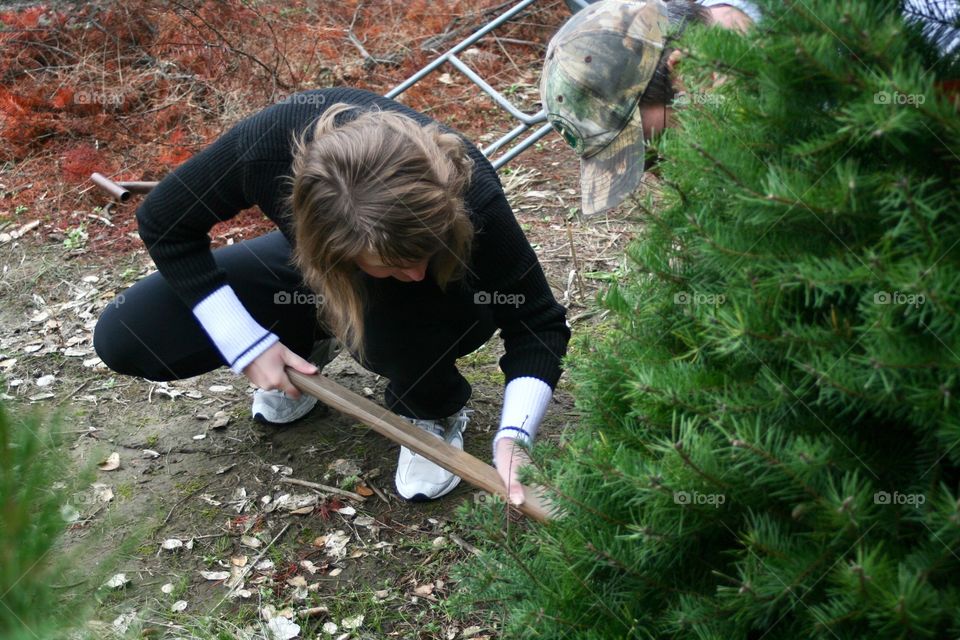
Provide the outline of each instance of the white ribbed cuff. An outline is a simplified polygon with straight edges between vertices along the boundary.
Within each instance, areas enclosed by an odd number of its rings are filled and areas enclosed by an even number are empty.
[[[261,326],[249,313],[229,285],[223,285],[205,298],[193,308],[193,313],[230,367],[236,374],[241,374],[246,366],[273,344],[279,341],[279,337]]]
[[[545,413],[553,394],[551,387],[545,381],[532,377],[522,377],[511,380],[505,388],[503,407],[499,429],[493,441],[493,451],[495,452],[498,441],[504,438],[513,438],[532,446],[540,423]]]

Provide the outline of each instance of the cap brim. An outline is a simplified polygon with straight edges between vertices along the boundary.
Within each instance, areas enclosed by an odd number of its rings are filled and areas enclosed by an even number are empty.
[[[581,159],[581,177],[582,211],[585,216],[593,215],[619,205],[624,199],[638,188],[641,183],[644,170],[645,144],[639,108],[636,108],[627,125],[608,145],[592,156]]]

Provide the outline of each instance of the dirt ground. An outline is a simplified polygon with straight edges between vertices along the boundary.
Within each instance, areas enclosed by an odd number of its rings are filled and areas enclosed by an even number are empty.
[[[319,15],[308,4],[293,1],[273,6],[226,3],[241,12],[272,10],[268,41],[249,37],[238,52],[230,20],[214,26],[207,6],[176,3],[141,13],[84,5],[83,13],[66,17],[28,2],[3,11],[0,39],[26,39],[1,47],[0,148],[13,159],[0,164],[0,396],[13,410],[61,411],[71,464],[78,469],[98,466],[95,482],[64,509],[71,526],[62,550],[86,568],[109,567],[113,582],[99,590],[94,637],[211,638],[498,638],[500,612],[491,609],[461,620],[445,604],[455,588],[449,569],[475,551],[476,538],[455,519],[457,510],[488,498],[464,483],[440,501],[411,505],[394,494],[393,479],[399,447],[368,428],[322,407],[296,425],[276,429],[257,424],[250,417],[252,386],[225,368],[192,379],[160,383],[116,375],[101,363],[92,349],[92,331],[100,312],[123,290],[155,269],[134,231],[136,199],[125,205],[112,204],[88,183],[89,168],[115,168],[115,179],[157,179],[255,106],[243,96],[263,97],[263,87],[351,84],[383,92],[504,4],[447,0],[422,21],[409,20],[418,3],[349,1]],[[599,288],[618,272],[630,234],[623,211],[585,222],[578,216],[577,157],[552,134],[500,172],[511,203],[576,333],[590,331],[600,317],[590,304]],[[553,0],[522,16],[503,39],[469,50],[469,61],[522,108],[533,110],[542,47],[568,14],[562,3]],[[440,75],[409,95],[410,104],[486,143],[513,126],[462,81]],[[488,463],[502,398],[501,343],[498,336],[459,363],[473,387],[473,416],[465,435],[466,450]],[[379,403],[385,383],[342,354],[323,373]],[[538,440],[556,440],[578,424],[566,376],[562,377]],[[261,215],[250,211],[211,233],[216,246],[254,236],[266,229]],[[67,81],[92,78],[103,95],[123,98],[104,107],[79,101]],[[129,29],[130,38],[82,40],[76,25]],[[193,32],[232,46],[183,44]],[[301,58],[292,55],[319,34],[331,34]],[[289,480],[314,482],[333,489],[314,490]],[[394,23],[412,31],[404,41]],[[66,56],[55,65],[51,50]]]
[[[122,587],[105,590],[98,616],[104,633],[151,631],[154,637],[272,637],[267,617],[288,613],[301,628],[301,637],[497,638],[497,611],[476,619],[453,619],[443,605],[452,588],[448,568],[471,553],[473,536],[455,521],[457,507],[487,497],[464,483],[442,501],[412,505],[395,495],[392,481],[399,447],[366,427],[322,407],[294,426],[273,429],[253,422],[249,411],[252,387],[225,368],[192,379],[158,383],[116,375],[96,359],[90,335],[100,310],[121,290],[154,269],[142,248],[108,260],[77,248],[66,248],[60,235],[40,227],[0,248],[3,334],[0,345],[5,400],[14,406],[64,410],[72,460],[79,468],[120,456],[117,470],[98,470],[96,483],[75,499],[67,547],[92,566],[108,557],[125,579]],[[504,180],[517,216],[540,257],[557,299],[566,303],[575,331],[592,323],[589,301],[606,276],[617,269],[628,233],[615,218],[585,223],[576,217],[576,160],[558,141],[549,140],[505,171]],[[469,406],[476,411],[465,435],[466,450],[489,462],[489,445],[498,420],[502,395],[501,342],[498,337],[460,362],[475,391]],[[379,402],[385,383],[341,353],[323,372],[347,387]],[[576,415],[565,376],[542,428],[540,439],[558,439],[564,430],[576,428]],[[367,494],[362,501],[283,482],[290,477]],[[136,546],[116,557],[116,550],[131,539]]]

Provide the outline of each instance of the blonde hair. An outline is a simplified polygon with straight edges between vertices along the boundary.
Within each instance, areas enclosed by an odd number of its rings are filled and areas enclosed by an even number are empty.
[[[360,111],[354,118],[338,126],[334,119],[356,107],[340,103],[330,106],[313,126],[313,140],[307,141],[309,129],[294,141],[291,205],[295,238],[294,260],[303,275],[305,284],[322,296],[317,317],[350,351],[362,355],[364,303],[356,259],[365,252],[378,256],[385,266],[402,266],[429,258],[428,274],[441,288],[462,277],[469,258],[474,230],[463,201],[472,171],[472,162],[459,135],[443,132],[436,123],[424,126],[404,114],[376,109]]]

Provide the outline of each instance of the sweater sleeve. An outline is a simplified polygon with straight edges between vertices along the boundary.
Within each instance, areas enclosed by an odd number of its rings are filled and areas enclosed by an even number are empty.
[[[226,273],[217,266],[210,248],[209,230],[218,222],[229,219],[253,204],[246,194],[243,162],[237,150],[237,130],[236,126],[165,177],[147,197],[137,212],[139,234],[162,276],[191,311],[233,371],[237,373],[279,339],[259,324],[242,305],[227,282]]]
[[[489,304],[504,341],[505,353],[499,362],[507,385],[516,378],[530,377],[542,380],[553,390],[561,374],[561,364],[570,336],[565,309],[555,299],[533,250],[519,226],[504,195],[500,191],[483,207],[482,224],[477,228],[471,269],[475,288],[474,300],[480,304]]]
[[[244,195],[243,166],[236,147],[237,129],[234,128],[168,174],[149,194],[136,212],[139,234],[158,269],[184,303],[191,309],[203,299],[226,283],[226,274],[217,267],[210,249],[209,231],[218,222],[229,219],[253,204]]]

